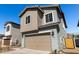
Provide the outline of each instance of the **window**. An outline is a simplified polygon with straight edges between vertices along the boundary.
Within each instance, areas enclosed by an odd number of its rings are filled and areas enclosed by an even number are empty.
[[[7,26],[6,32],[7,31],[9,31],[10,27],[11,26]]]
[[[26,24],[30,23],[30,16],[27,16],[26,19]]]
[[[53,21],[52,18],[52,13],[50,13],[46,15],[46,22],[50,22]]]

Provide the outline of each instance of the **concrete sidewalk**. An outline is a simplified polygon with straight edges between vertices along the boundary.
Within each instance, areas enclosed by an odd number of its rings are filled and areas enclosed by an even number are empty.
[[[23,48],[13,48],[13,51],[10,51],[2,53],[0,54],[48,54],[50,52],[46,51],[35,50]]]
[[[24,48],[14,48],[10,51],[9,51],[1,53],[2,54],[49,54],[51,52],[45,51],[35,50]],[[79,48],[74,48],[76,49],[63,49],[63,51],[59,54],[79,54]]]

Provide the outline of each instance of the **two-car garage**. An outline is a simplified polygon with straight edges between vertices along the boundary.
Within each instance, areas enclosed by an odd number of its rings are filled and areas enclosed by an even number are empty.
[[[46,33],[44,34],[31,35],[25,37],[25,42],[24,40],[25,44],[24,45],[26,48],[38,50],[49,51],[51,51],[51,39],[50,34]]]

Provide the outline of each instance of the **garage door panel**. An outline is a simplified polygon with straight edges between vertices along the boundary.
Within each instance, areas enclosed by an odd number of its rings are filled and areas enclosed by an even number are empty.
[[[26,44],[25,42],[26,47],[32,49],[41,50],[50,51],[51,50],[50,43],[50,35],[42,35],[38,36],[34,36],[26,37],[26,42],[25,40]]]

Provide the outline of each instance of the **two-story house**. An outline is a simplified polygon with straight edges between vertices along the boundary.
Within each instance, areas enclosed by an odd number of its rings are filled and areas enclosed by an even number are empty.
[[[12,46],[17,44],[20,45],[21,43],[21,37],[20,28],[20,24],[15,23],[10,21],[9,21],[5,23],[4,26],[5,31],[4,34],[5,36],[3,38],[2,45],[5,46],[7,45]]]
[[[67,27],[65,19],[64,14],[61,9],[59,5],[52,5],[50,6],[38,6],[34,7],[36,6],[32,7],[28,7],[26,8],[21,12],[19,18],[20,16],[20,23],[21,27],[20,25],[20,30],[22,34],[22,47],[23,47],[27,48],[32,49],[47,51],[58,51],[62,49],[63,49],[64,43],[64,39],[66,36],[66,31],[65,31]]]

